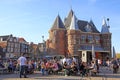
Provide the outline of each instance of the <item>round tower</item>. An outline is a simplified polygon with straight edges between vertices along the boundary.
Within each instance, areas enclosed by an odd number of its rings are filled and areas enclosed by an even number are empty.
[[[49,32],[49,53],[48,51],[49,54],[58,55],[65,55],[66,51],[65,52],[66,48],[66,30],[62,21],[59,15],[56,17],[56,18],[54,23],[52,27]]]

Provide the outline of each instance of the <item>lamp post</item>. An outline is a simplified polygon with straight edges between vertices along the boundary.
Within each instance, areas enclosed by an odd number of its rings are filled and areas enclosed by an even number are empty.
[[[43,44],[43,56],[45,56],[45,43],[44,36],[42,36]]]

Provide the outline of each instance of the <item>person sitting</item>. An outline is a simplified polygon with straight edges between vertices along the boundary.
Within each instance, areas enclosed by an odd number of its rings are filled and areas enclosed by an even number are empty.
[[[63,65],[63,68],[65,72],[65,76],[71,75],[70,74],[70,67],[67,63],[66,60]]]
[[[58,69],[58,71],[62,71],[63,67],[60,63],[60,61],[57,61]]]
[[[84,62],[82,62],[80,66],[80,70],[79,68],[81,74],[83,75],[81,76],[85,76],[86,72],[86,63]]]
[[[34,65],[31,60],[28,62],[27,71],[27,73],[30,74],[34,73]]]
[[[42,75],[45,75],[45,67],[46,67],[44,62],[41,62],[41,71]]]
[[[96,75],[97,69],[97,67],[94,60],[93,62],[92,60],[91,65],[89,68],[90,75],[94,75],[92,73],[93,71]]]
[[[119,64],[117,59],[116,58],[112,61],[113,67],[113,73],[117,73],[119,68]]]
[[[47,74],[52,74],[53,72],[53,62],[51,60],[47,62],[46,65]]]
[[[54,60],[53,67],[52,69],[54,74],[57,73],[58,69],[58,65],[56,60],[55,62]]]
[[[77,71],[77,66],[75,62],[73,61],[71,65],[70,74],[71,74],[74,75],[72,74],[76,75],[78,70]]]
[[[0,68],[4,68],[5,67],[0,59]]]
[[[8,70],[9,72],[13,72],[13,62],[10,58],[10,60],[8,64]]]

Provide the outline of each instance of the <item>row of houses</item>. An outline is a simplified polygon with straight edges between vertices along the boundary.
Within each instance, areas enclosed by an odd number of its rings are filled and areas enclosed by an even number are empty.
[[[24,39],[25,38],[15,37],[11,34],[12,35],[8,35],[0,36],[0,58],[4,59],[9,58],[18,58],[19,57],[21,53],[26,53],[27,55],[27,57],[37,58],[36,57],[38,58],[40,55],[41,54],[43,53],[42,47],[43,43],[35,44],[32,42],[28,42]]]

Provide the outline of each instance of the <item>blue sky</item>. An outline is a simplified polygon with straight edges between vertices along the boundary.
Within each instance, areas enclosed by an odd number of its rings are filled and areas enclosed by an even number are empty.
[[[63,21],[68,14],[68,13],[70,10],[72,8],[77,18],[83,20],[90,21],[88,20],[92,19],[98,30],[101,31],[103,17],[108,18],[110,18],[110,23],[109,21],[110,27],[110,31],[112,34],[112,46],[114,46],[116,51],[116,52],[120,52],[120,38],[119,33],[120,29],[119,24],[120,26],[120,0],[0,0],[0,35],[6,35],[13,34],[13,36],[20,37],[24,37],[28,42],[32,42],[37,43],[42,42],[42,38],[43,34],[45,36],[45,40],[48,39],[49,34],[48,32],[52,25],[57,15],[59,14]]]

